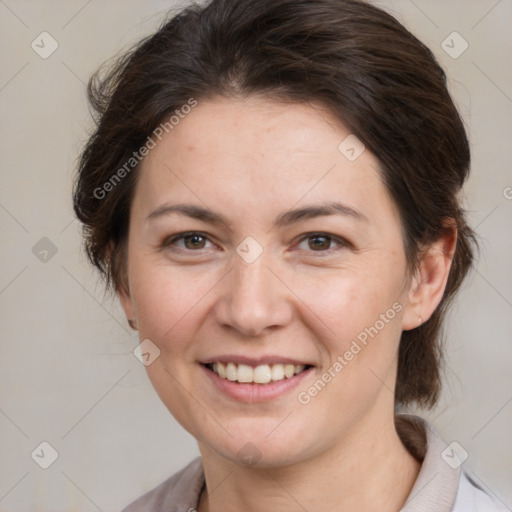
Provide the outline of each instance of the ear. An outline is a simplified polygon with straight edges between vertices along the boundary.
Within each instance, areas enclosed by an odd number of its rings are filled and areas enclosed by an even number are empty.
[[[123,288],[120,288],[117,293],[122,307],[125,313],[128,322],[130,326],[134,329],[136,329],[136,316],[134,308],[132,299],[130,293]]]
[[[457,228],[454,220],[450,219],[445,222],[445,232],[440,238],[426,249],[410,285],[404,313],[402,319],[402,330],[409,330],[417,327],[428,320],[442,299],[446,286],[457,243]]]
[[[134,305],[130,294],[127,271],[125,269],[121,278],[121,283],[119,283],[119,286],[116,291],[130,327],[136,330],[136,317]],[[110,258],[114,248],[114,243],[111,241],[108,246],[108,257]],[[125,260],[125,266],[127,263]]]

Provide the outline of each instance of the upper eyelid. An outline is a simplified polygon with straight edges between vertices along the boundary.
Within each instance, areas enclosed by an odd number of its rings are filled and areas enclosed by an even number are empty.
[[[329,238],[337,243],[341,246],[352,246],[352,244],[345,238],[341,236],[332,234],[325,232],[314,231],[304,233],[298,237],[297,243],[301,243],[309,238],[320,237],[324,237]],[[164,240],[163,245],[169,245],[175,241],[184,239],[191,236],[200,236],[205,238],[212,243],[216,243],[211,240],[211,235],[201,231],[188,231],[186,232],[178,233],[169,237]],[[312,252],[329,252],[331,249],[324,251],[309,251]],[[197,252],[202,249],[196,251],[185,249],[185,251],[192,252]]]
[[[215,243],[211,240],[211,236],[203,232],[194,231],[192,232],[188,232],[178,233],[165,238],[161,245],[164,246],[169,245],[174,242],[178,240],[183,240],[188,237],[195,236],[200,236],[207,239],[211,243]],[[188,252],[193,252],[192,250]]]
[[[296,245],[305,241],[309,238],[319,237],[325,237],[338,244],[339,248],[344,248],[342,247],[353,249],[355,248],[354,244],[345,237],[344,236],[332,234],[327,232],[319,231],[313,231],[311,232],[307,232],[300,235],[294,240],[298,240],[295,243]],[[328,253],[337,249],[334,247],[323,251],[315,251],[311,250],[307,252],[316,253]]]

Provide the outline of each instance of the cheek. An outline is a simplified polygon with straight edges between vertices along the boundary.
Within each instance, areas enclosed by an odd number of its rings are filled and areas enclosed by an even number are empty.
[[[175,267],[164,261],[153,261],[148,257],[141,256],[138,260],[133,262],[132,270],[136,286],[132,293],[137,313],[139,334],[142,339],[148,338],[157,345],[161,352],[160,364],[174,373],[184,373],[185,365],[195,363],[197,358],[197,347],[194,341],[205,336],[200,331],[205,329],[205,323],[212,306],[212,298],[215,294],[216,286],[222,279],[226,269],[201,268],[195,265]],[[154,371],[153,367],[148,367],[149,372]]]
[[[335,278],[331,275],[318,276],[315,280],[306,281],[294,288],[318,319],[310,327],[316,335],[324,352],[323,365],[320,377],[333,381],[316,397],[317,389],[304,389],[306,401],[310,396],[320,408],[324,403],[335,403],[348,412],[363,409],[376,397],[386,381],[391,388],[401,330],[402,300],[401,293],[403,276],[397,261],[393,265],[366,265],[340,271]]]
[[[365,265],[358,267],[340,269],[323,274],[319,273],[313,278],[302,279],[299,275],[292,286],[294,291],[318,319],[318,324],[323,326],[328,338],[332,338],[332,343],[340,345],[341,350],[346,342],[357,337],[361,332],[377,323],[378,330],[383,330],[382,321],[386,326],[392,323],[399,325],[399,312],[403,298],[401,293],[403,275],[397,270],[392,271],[393,265],[399,269],[398,261],[388,267]]]
[[[304,301],[314,312],[318,319],[310,328],[314,331],[324,352],[323,367],[310,387],[301,388],[299,399],[300,404],[312,404],[311,409],[307,406],[304,410],[317,411],[320,416],[327,406],[345,414],[331,418],[332,423],[342,424],[349,418],[355,418],[364,413],[382,392],[386,394],[388,389],[392,389],[401,326],[402,304],[400,300],[398,281],[391,279],[379,280],[377,276],[351,274],[339,279],[317,280],[315,286],[301,288],[302,296],[311,298]]]
[[[187,391],[194,388],[194,373],[190,371],[196,363],[194,337],[202,322],[198,316],[201,311],[201,299],[214,283],[208,284],[205,279],[198,279],[190,272],[183,271],[175,272],[163,265],[151,265],[134,266],[134,275],[142,276],[133,292],[133,298],[136,305],[140,340],[149,339],[160,349],[159,357],[150,365],[146,367],[147,374],[157,394],[178,422],[194,436],[201,439],[201,432],[197,425],[208,424],[209,420],[204,410],[198,407]]]
[[[163,264],[156,264],[142,257],[133,262],[131,269],[132,275],[136,284],[132,289],[132,296],[137,314],[139,331],[140,335],[149,338],[163,350],[162,339],[174,336],[175,331],[180,330],[181,325],[193,309],[203,286],[192,272],[174,271]]]

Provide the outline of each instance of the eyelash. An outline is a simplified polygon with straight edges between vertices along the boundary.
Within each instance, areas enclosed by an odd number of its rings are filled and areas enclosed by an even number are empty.
[[[345,248],[352,248],[352,244],[341,237],[322,232],[311,232],[302,236],[298,243],[302,242],[309,239],[320,238],[325,238],[333,242],[333,241],[339,244],[339,248],[330,249],[323,251],[316,251],[312,250],[307,252],[316,253],[320,257],[327,255],[331,255],[333,251],[338,251]],[[192,232],[183,232],[166,239],[162,244],[162,248],[169,248],[179,240],[184,240],[190,237],[197,236],[208,239],[208,235],[202,232],[190,231]],[[184,251],[190,253],[199,252],[203,249],[193,250],[185,249],[181,248],[177,248],[178,252]],[[171,250],[176,250],[176,248],[172,248]]]

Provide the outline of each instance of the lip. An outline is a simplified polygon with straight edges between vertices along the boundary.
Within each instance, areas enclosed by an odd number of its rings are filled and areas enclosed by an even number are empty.
[[[296,366],[302,365],[307,366],[314,366],[313,363],[305,361],[273,355],[262,356],[258,358],[253,358],[242,355],[220,355],[200,361],[202,365],[211,364],[217,362],[221,362],[225,364],[231,362],[235,364],[244,364],[255,367],[261,365],[288,364],[292,364]]]
[[[225,395],[240,402],[251,403],[268,402],[284,395],[298,386],[298,384],[314,372],[315,368],[311,367],[292,377],[266,384],[246,383],[239,383],[222,378],[203,364],[199,364],[201,370],[213,385],[214,387]]]

